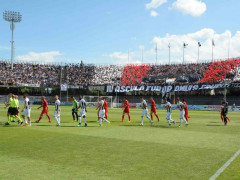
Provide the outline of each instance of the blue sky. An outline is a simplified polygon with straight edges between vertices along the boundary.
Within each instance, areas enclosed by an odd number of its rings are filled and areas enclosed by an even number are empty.
[[[196,42],[201,41],[203,45],[201,55],[201,59],[207,59],[211,58],[210,39],[214,38],[216,42],[215,58],[225,58],[227,53],[222,53],[226,48],[226,44],[228,41],[227,34],[231,34],[233,40],[231,45],[232,51],[231,56],[237,56],[240,49],[239,35],[236,35],[240,28],[239,20],[240,13],[239,9],[240,5],[240,1],[234,0],[206,0],[202,1],[194,0],[103,0],[93,0],[89,1],[79,0],[73,0],[69,1],[65,0],[52,1],[46,0],[33,1],[27,0],[18,1],[14,0],[10,0],[1,2],[0,11],[8,10],[21,11],[23,18],[21,23],[16,24],[15,37],[15,42],[16,50],[15,54],[16,60],[25,60],[42,61],[73,62],[75,63],[82,59],[87,63],[119,63],[126,62],[128,49],[130,49],[130,62],[141,62],[141,48],[144,48],[144,62],[149,63],[155,62],[155,44],[158,43],[158,62],[164,62],[168,61],[168,51],[167,44],[170,42],[172,46],[172,57],[174,61],[181,61],[182,52],[181,47],[182,41],[186,41],[189,45],[186,50],[186,58],[190,61],[195,61],[196,47]],[[10,58],[10,42],[11,34],[8,22],[0,18],[0,58]],[[196,10],[188,10],[193,8],[202,9],[196,16]],[[194,38],[190,35],[195,33]],[[155,15],[151,17],[151,12]],[[146,5],[150,4],[151,8]]]

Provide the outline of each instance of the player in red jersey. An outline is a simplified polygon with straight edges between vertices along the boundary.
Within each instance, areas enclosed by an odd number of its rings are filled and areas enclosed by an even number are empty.
[[[42,97],[42,105],[38,108],[39,110],[42,106],[43,109],[40,115],[39,120],[36,121],[36,123],[39,123],[42,118],[42,117],[45,113],[47,117],[48,117],[49,121],[50,124],[52,122],[48,112],[48,105],[47,101],[43,95]]]
[[[108,119],[108,104],[105,98],[104,97],[102,98],[104,102],[105,115],[105,119]]]
[[[158,120],[159,123],[159,118],[156,112],[156,104],[152,96],[151,98],[150,98],[151,102],[151,111],[150,116],[151,114],[151,119],[153,122],[153,113],[154,113]]]
[[[185,109],[184,107],[185,115],[184,116],[187,122],[189,122],[188,118],[190,118],[190,116],[188,116],[188,108],[187,103],[184,98],[183,100],[182,98],[182,103],[184,103]]]
[[[122,117],[122,122],[124,122],[124,119],[125,113],[129,115],[128,116],[129,121],[127,122],[131,122],[131,120],[129,108],[129,103],[126,97],[124,97],[124,104],[123,105],[124,109]]]

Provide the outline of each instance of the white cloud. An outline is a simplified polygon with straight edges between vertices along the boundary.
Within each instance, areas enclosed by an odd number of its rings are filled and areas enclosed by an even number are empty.
[[[167,2],[167,0],[152,0],[150,3],[146,4],[146,9],[153,9],[151,8],[155,9],[159,7],[163,4]]]
[[[155,17],[159,15],[156,11],[151,11],[150,14],[151,16]]]
[[[110,56],[108,57],[116,59],[121,60],[127,60],[128,59],[128,55],[126,52],[125,54],[120,52],[114,52],[106,56]]]
[[[108,57],[115,62],[113,63],[116,64],[129,64],[127,63],[140,64],[141,62],[141,61],[135,58],[136,59],[131,58],[135,56],[135,54],[134,56],[135,52],[130,52],[129,55],[129,63],[128,60],[128,53],[116,52],[114,52],[110,54],[103,54],[103,56]]]
[[[171,62],[181,63],[183,59],[183,41],[189,45],[185,49],[185,62],[197,62],[198,56],[198,42],[200,41],[202,46],[200,48],[200,61],[210,61],[212,58],[212,39],[214,38],[215,43],[214,52],[214,59],[224,59],[228,57],[228,47],[230,38],[231,36],[230,51],[230,57],[239,57],[240,55],[239,48],[240,50],[240,31],[237,31],[233,36],[229,30],[222,33],[217,33],[212,29],[208,28],[204,28],[196,32],[185,34],[180,35],[172,34],[167,34],[162,37],[155,37],[151,40],[152,46],[151,48],[147,48],[140,44],[137,49],[130,51],[130,63],[142,63],[142,49],[144,49],[144,63],[156,63],[156,53],[155,49],[156,47],[156,42],[158,46],[158,63],[168,63],[169,57],[169,50],[168,45],[171,44]],[[104,56],[109,57],[113,60],[118,64],[128,64],[128,54],[120,52],[115,52]]]
[[[29,52],[28,54],[24,55],[17,56],[16,59],[17,60],[28,61],[33,62],[37,61],[35,62],[54,62],[56,61],[56,57],[63,55],[64,54],[62,54],[58,51],[52,51],[48,52],[41,52],[43,53]]]
[[[174,35],[167,34],[163,37],[153,37],[152,43],[154,44],[151,50],[148,51],[153,54],[147,59],[154,59],[154,54],[155,44],[158,43],[158,48],[159,60],[162,62],[168,62],[168,44],[171,43],[171,60],[175,62],[181,62],[183,58],[183,42],[186,42],[188,45],[185,51],[185,60],[189,62],[197,62],[198,45],[198,41],[200,41],[202,45],[200,48],[200,60],[212,60],[212,39],[214,39],[216,45],[214,48],[214,59],[222,59],[227,58],[228,54],[228,47],[230,36],[231,38],[231,42],[230,57],[239,57],[240,41],[240,31],[237,31],[236,34],[231,37],[231,32],[228,30],[220,34],[216,33],[213,29],[208,29],[206,28],[199,31],[192,33],[180,35]]]
[[[185,49],[185,62],[197,62],[198,56],[198,42],[200,41],[202,46],[200,48],[200,62],[211,61],[212,57],[212,38],[215,42],[214,53],[214,59],[218,60],[220,59],[224,59],[228,57],[228,47],[230,38],[231,36],[230,47],[230,57],[240,57],[240,30],[233,34],[228,30],[221,33],[216,33],[213,29],[209,28],[205,28],[198,31],[192,33],[184,34],[176,35],[178,34],[167,34],[164,36],[158,36],[154,37],[151,41],[151,48],[142,46],[144,45],[140,45],[134,50],[130,50],[130,63],[142,63],[142,49],[145,48],[143,53],[144,57],[143,62],[146,63],[156,63],[156,52],[155,50],[157,42],[158,50],[158,63],[162,63],[164,64],[168,63],[169,57],[169,50],[168,45],[171,44],[171,62],[181,63],[183,59],[183,41],[189,45]],[[128,64],[128,55],[127,50],[125,53],[121,52],[115,52],[104,56],[108,57],[117,64]]]
[[[184,14],[188,14],[192,16],[197,17],[201,16],[207,9],[206,3],[205,3],[200,0],[176,0],[169,9],[173,9],[178,11]],[[155,9],[159,7],[165,3],[167,3],[168,0],[152,0],[151,2],[146,4],[146,9]],[[150,14],[151,16],[155,17],[159,15],[156,11],[151,11]]]
[[[192,16],[197,17],[201,16],[207,9],[206,4],[200,0],[179,0],[175,1],[172,5],[172,9],[174,9],[183,13],[184,14],[188,14]]]

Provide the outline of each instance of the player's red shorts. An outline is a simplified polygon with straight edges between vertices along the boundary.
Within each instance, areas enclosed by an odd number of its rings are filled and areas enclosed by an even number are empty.
[[[129,113],[129,108],[125,108],[123,112],[125,113]]]
[[[151,112],[156,113],[156,108],[151,108]]]
[[[41,113],[42,114],[48,114],[48,109],[43,109]]]

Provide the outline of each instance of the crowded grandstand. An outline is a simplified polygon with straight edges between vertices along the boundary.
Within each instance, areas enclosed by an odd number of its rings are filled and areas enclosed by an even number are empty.
[[[0,85],[18,85],[31,84],[37,86],[43,84],[54,87],[61,85],[59,83],[71,85],[81,85],[85,86],[92,85],[139,85],[143,84],[148,85],[158,85],[172,83],[174,82],[178,84],[199,83],[218,83],[224,81],[225,70],[226,72],[226,77],[229,82],[238,81],[238,72],[240,57],[232,58],[228,60],[217,60],[213,62],[180,64],[163,65],[147,64],[129,64],[124,66],[122,65],[108,65],[78,64],[54,65],[44,64],[22,63],[15,62],[13,66],[15,70],[11,71],[11,64],[7,61],[0,61]],[[172,79],[172,82],[167,80]]]

